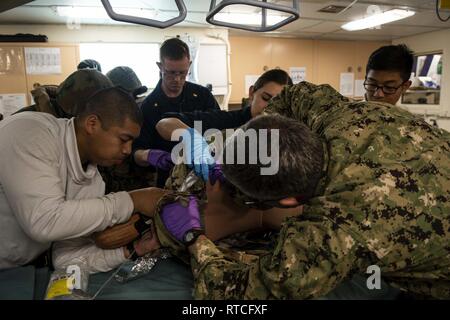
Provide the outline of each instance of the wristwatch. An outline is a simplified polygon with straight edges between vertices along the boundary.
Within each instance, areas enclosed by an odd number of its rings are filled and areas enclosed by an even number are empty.
[[[197,238],[201,235],[205,234],[204,230],[202,229],[191,229],[184,234],[183,238],[183,242],[185,245],[187,247],[191,245],[196,242]]]

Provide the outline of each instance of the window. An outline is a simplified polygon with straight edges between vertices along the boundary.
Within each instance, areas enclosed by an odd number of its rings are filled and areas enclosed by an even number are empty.
[[[402,104],[418,104],[439,105],[440,103],[441,80],[442,74],[442,53],[435,53],[431,54],[414,56],[414,60],[413,71],[411,77],[412,84],[410,88],[402,97]]]
[[[105,74],[116,66],[127,66],[133,69],[143,85],[147,86],[149,88],[154,88],[159,80],[159,70],[156,64],[159,59],[159,44],[153,43],[80,43],[80,61],[86,59],[93,59],[99,62],[102,68],[102,72]]]

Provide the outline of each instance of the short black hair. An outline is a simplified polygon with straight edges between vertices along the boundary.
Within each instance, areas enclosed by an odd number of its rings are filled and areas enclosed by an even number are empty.
[[[271,69],[262,74],[257,80],[253,86],[253,90],[255,91],[261,88],[266,84],[270,82],[274,82],[280,85],[292,85],[293,83],[291,78],[287,72],[281,69]]]
[[[163,58],[167,58],[171,60],[181,60],[185,57],[187,57],[189,61],[190,59],[190,54],[188,45],[185,42],[178,38],[171,38],[165,41],[164,41],[160,48],[160,61],[163,62]]]
[[[141,126],[143,123],[143,116],[141,111],[131,94],[118,86],[109,88],[102,89],[93,94],[88,100],[84,109],[81,113],[78,114],[76,118],[82,119],[92,114],[97,115],[101,122],[102,128],[106,130],[112,126],[122,126],[127,118]]]
[[[246,195],[261,201],[272,200],[278,200],[288,197],[302,195],[305,200],[313,196],[315,187],[322,175],[323,161],[323,144],[321,138],[302,122],[279,115],[275,114],[256,117],[241,127],[241,131],[231,137],[225,144],[222,169],[226,180]],[[252,149],[251,142],[247,138],[244,143],[245,153],[245,164],[236,161],[238,156],[232,151],[235,163],[228,163],[227,154],[229,148],[236,148],[246,131],[251,129],[257,130],[264,129],[272,130],[278,128],[279,150],[269,150],[272,157],[273,152],[278,152],[279,167],[276,173],[272,175],[262,175],[260,170],[268,165],[262,163],[258,150],[258,161],[254,164],[247,160],[252,157],[249,153]],[[260,138],[258,133],[258,148],[262,147]],[[271,141],[266,145],[271,146]],[[272,139],[271,134],[268,139]]]
[[[368,63],[366,69],[366,76],[370,70],[389,71],[399,72],[401,77],[404,82],[410,79],[414,59],[413,52],[404,44],[400,44],[398,45],[392,45],[384,46],[380,48],[373,52],[369,58]]]

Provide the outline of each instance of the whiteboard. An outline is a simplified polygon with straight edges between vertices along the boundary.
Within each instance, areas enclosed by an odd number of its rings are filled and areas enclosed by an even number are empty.
[[[228,79],[227,56],[227,49],[225,44],[200,44],[197,56],[197,65],[198,83],[201,85],[212,84],[213,88],[213,95],[226,95],[228,90]]]

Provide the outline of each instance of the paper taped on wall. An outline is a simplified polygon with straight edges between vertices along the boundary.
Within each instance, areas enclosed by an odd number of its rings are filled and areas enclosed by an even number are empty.
[[[25,54],[26,70],[27,74],[61,74],[61,55],[60,48],[37,48],[25,47]]]
[[[306,67],[290,67],[289,69],[289,73],[292,80],[294,84],[296,84],[306,80]]]
[[[344,96],[353,96],[354,94],[354,73],[341,73],[340,76],[340,87],[339,92]]]
[[[26,106],[26,94],[0,94],[0,112],[5,118],[13,113]]]

